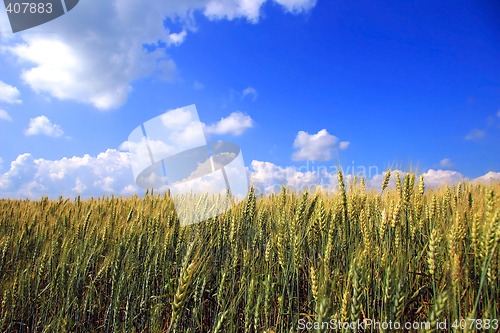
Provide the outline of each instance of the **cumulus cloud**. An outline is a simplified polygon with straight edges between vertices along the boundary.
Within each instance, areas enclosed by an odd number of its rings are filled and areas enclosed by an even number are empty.
[[[338,191],[338,174],[339,169],[343,173],[345,183],[348,184],[352,182],[356,176],[358,180],[364,177],[367,188],[377,191],[380,191],[382,183],[385,177],[385,173],[380,173],[376,166],[349,166],[345,167],[334,165],[318,165],[307,163],[299,167],[281,167],[270,162],[258,161],[254,160],[249,168],[250,176],[250,182],[256,189],[259,194],[267,194],[279,192],[282,185],[292,190],[297,192],[322,190],[330,192],[334,192]],[[435,173],[432,169],[429,172],[424,174],[427,187],[433,187],[446,184],[453,184],[459,182],[455,179],[465,179],[462,175],[457,173],[460,176],[454,178],[453,171],[447,171]],[[400,170],[392,170],[388,188],[395,188],[396,174],[399,174],[402,181],[407,173]]]
[[[295,139],[293,146],[295,150],[292,155],[292,159],[296,161],[306,160],[317,161],[327,161],[333,159],[333,152],[337,149],[343,150],[348,148],[350,142],[344,141],[338,144],[339,139],[335,136],[330,134],[325,128],[314,134],[310,134],[304,131],[299,131]]]
[[[222,135],[229,134],[237,136],[241,134],[248,129],[253,127],[254,122],[250,116],[239,112],[233,112],[227,117],[222,118],[217,122],[213,124],[209,125],[205,125],[205,132],[208,134],[217,134]]]
[[[447,170],[443,170],[439,169],[439,170],[430,169],[425,173],[423,173],[424,179],[426,186],[431,187],[436,187],[440,185],[446,184],[451,185],[459,183],[459,182],[467,180],[461,173],[455,171]]]
[[[8,112],[2,109],[0,109],[0,120],[11,121],[12,121],[12,119],[8,113]]]
[[[0,102],[2,102],[10,104],[20,104],[23,102],[20,98],[20,92],[16,87],[9,85],[6,83],[0,80]]]
[[[483,138],[484,136],[485,138],[486,133],[485,131],[478,129],[473,129],[465,136],[465,140],[471,141],[475,141]]]
[[[81,1],[75,10],[55,20],[24,33],[19,33],[15,39],[2,39],[5,43],[1,48],[15,57],[24,68],[21,76],[24,82],[35,91],[62,100],[70,100],[91,105],[101,110],[116,109],[125,103],[135,80],[154,75],[168,80],[175,77],[176,67],[175,62],[168,56],[166,48],[179,45],[184,42],[189,32],[196,31],[195,12],[201,12],[210,19],[227,19],[244,18],[251,22],[258,22],[261,9],[266,0],[188,0],[160,1],[125,0],[121,1]],[[311,9],[315,2],[300,0],[278,1],[285,10],[297,13]],[[182,25],[181,32],[172,32],[164,23],[173,21]]]
[[[491,183],[500,182],[500,172],[494,172],[490,171],[484,175],[479,177],[474,180],[476,182],[483,183],[487,183],[485,184]]]
[[[156,62],[168,72],[172,72],[176,68],[171,60],[161,58],[159,52],[146,53],[139,49],[127,50],[130,44],[123,41],[106,41],[101,37],[96,37],[100,42],[92,42],[82,38],[81,45],[75,46],[63,37],[48,37],[44,34],[23,36],[23,42],[7,48],[12,53],[29,66],[22,73],[21,77],[36,93],[44,93],[61,100],[71,100],[92,105],[98,109],[105,110],[116,108],[122,105],[126,100],[131,88],[130,82],[152,71]],[[66,39],[72,40],[72,36]]]
[[[173,33],[162,25],[169,9],[168,2],[144,2],[136,0],[113,2],[106,1],[92,2],[81,2],[75,10],[58,19],[38,27],[27,33],[19,33],[20,40],[3,48],[19,59],[24,67],[21,78],[35,91],[63,100],[71,100],[91,105],[102,110],[117,108],[126,101],[134,80],[151,75],[157,75],[167,79],[172,78],[175,71],[175,65],[165,52],[165,45],[179,45],[185,39],[187,32]]]
[[[173,45],[177,46],[183,43],[185,40],[187,36],[187,31],[185,30],[180,31],[182,32],[176,33],[170,33],[167,41],[169,45]]]
[[[294,13],[298,13],[310,10],[311,9],[316,5],[317,0],[275,0],[275,2],[281,5],[288,11]]]
[[[251,162],[250,173],[250,182],[256,189],[258,193],[266,194],[278,192],[283,185],[298,192],[307,191],[313,191],[318,188],[329,190],[336,188],[338,183],[336,172],[329,172],[328,169],[316,169],[305,166],[300,168],[290,167],[284,167],[278,166],[270,162],[260,161],[255,160]]]
[[[344,150],[348,148],[350,146],[350,142],[346,141],[343,141],[339,143],[339,148],[340,150]]]
[[[71,197],[78,195],[85,196],[120,195],[127,196],[145,192],[135,185],[128,152],[121,152],[113,149],[109,149],[95,156],[85,155],[81,157],[76,156],[57,160],[35,159],[30,153],[20,155],[6,167],[6,172],[0,174],[0,197],[19,198],[30,198],[35,199],[45,195],[55,199],[60,195]],[[338,190],[337,171],[337,166],[316,166],[309,164],[299,167],[287,167],[279,166],[270,162],[253,160],[248,170],[250,182],[260,194],[267,194],[279,191],[281,186],[285,185],[290,189],[298,192],[305,191],[314,191],[318,189],[334,192]],[[490,172],[475,179],[468,179],[458,172],[449,170],[436,170],[432,169],[423,174],[427,188],[445,185],[454,185],[461,181],[484,182],[482,183],[500,182],[500,172]],[[361,168],[341,169],[344,173],[344,177],[347,183],[351,182],[354,176],[365,177],[367,186],[379,191],[384,177],[382,173],[372,174]],[[398,170],[402,179],[405,173]],[[393,184],[395,171],[390,182]],[[0,171],[2,161],[0,158]]]
[[[242,93],[242,99],[243,99],[248,96],[250,96],[254,102],[257,98],[258,94],[256,89],[252,87],[248,87],[244,89]]]
[[[0,189],[2,197],[23,198],[38,198],[44,195],[54,198],[60,195],[71,197],[76,195],[91,196],[112,195],[129,195],[138,193],[138,189],[134,183],[127,153],[110,149],[94,157],[89,156],[65,158],[53,161],[42,159],[36,159],[30,154],[19,155],[16,160],[11,163],[9,170],[0,176]]]
[[[211,19],[220,19],[224,18],[230,20],[238,18],[245,18],[250,22],[255,23],[259,21],[260,17],[261,8],[264,3],[266,3],[266,0],[210,0],[206,5],[204,11],[205,16]],[[287,12],[298,13],[309,11],[316,5],[316,0],[274,0],[273,2],[282,6]]]
[[[261,7],[267,0],[239,0],[235,1],[219,0],[210,0],[206,5],[204,12],[205,16],[211,19],[226,19],[231,20],[238,18],[244,17],[251,22],[255,23],[259,21]]]
[[[449,158],[445,158],[440,161],[439,165],[444,168],[450,168],[454,166],[453,162]]]
[[[65,158],[58,160],[35,159],[31,154],[21,154],[11,163],[10,167],[4,174],[0,174],[0,190],[2,197],[21,198],[39,198],[45,195],[56,199],[59,195],[70,197],[75,195],[90,196],[98,196],[114,194],[126,196],[144,192],[135,185],[129,159],[129,153],[110,149],[94,157],[89,156]],[[269,193],[279,189],[280,185],[284,184],[298,191],[311,190],[321,185],[327,188],[336,188],[336,174],[315,170],[297,169],[290,167],[280,167],[268,162],[252,161],[250,174],[251,182],[263,193]]]
[[[350,183],[355,177],[360,178],[364,178],[368,188],[379,191],[385,177],[385,173],[372,174],[371,170],[363,167],[345,168],[333,166],[318,166],[314,167],[309,164],[299,167],[282,167],[269,162],[259,161],[253,160],[249,169],[251,183],[259,193],[266,194],[279,192],[282,185],[294,191],[301,192],[306,190],[310,191],[314,191],[318,189],[334,192],[338,190],[338,185],[337,172],[339,169],[343,172],[346,183]],[[473,179],[469,179],[462,174],[458,172],[450,170],[437,170],[431,169],[422,174],[427,188],[434,188],[447,185],[455,185],[463,181],[467,181],[487,183],[500,182],[500,172],[490,172],[480,177]],[[402,181],[407,173],[400,170],[392,170],[389,184],[389,188],[395,188],[395,176],[398,172]],[[372,171],[379,171],[375,167]]]
[[[64,132],[59,125],[53,123],[45,116],[39,116],[31,119],[28,128],[24,131],[25,135],[30,136],[39,135],[43,135],[51,137],[58,137],[63,136]]]

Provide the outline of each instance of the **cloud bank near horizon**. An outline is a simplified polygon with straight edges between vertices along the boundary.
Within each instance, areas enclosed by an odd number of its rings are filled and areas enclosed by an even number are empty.
[[[121,151],[114,149],[109,149],[95,156],[86,155],[79,157],[63,158],[59,160],[50,160],[34,157],[28,153],[20,155],[8,165],[4,160],[0,175],[0,198],[38,199],[44,196],[55,198],[61,196],[70,198],[80,195],[84,197],[112,195],[119,196],[128,196],[136,194],[142,194],[146,191],[138,187],[134,182],[128,152]],[[337,177],[337,169],[298,167],[287,167],[279,166],[271,162],[253,160],[247,169],[251,185],[261,194],[269,194],[280,190],[281,186],[285,185],[292,190],[301,191],[307,190],[312,191],[318,188],[329,191],[336,191],[338,186]],[[476,178],[468,178],[456,171],[431,169],[423,173],[426,185],[429,188],[445,185],[453,185],[463,181],[480,182],[485,183],[500,182],[500,172],[491,172]],[[370,170],[360,167],[343,170],[347,182],[351,182],[354,176],[365,177],[368,188],[376,190],[380,188],[384,176],[383,172],[371,174],[375,169]]]

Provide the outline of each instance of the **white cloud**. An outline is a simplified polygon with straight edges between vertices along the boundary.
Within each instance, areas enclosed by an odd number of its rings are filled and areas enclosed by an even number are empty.
[[[213,124],[205,126],[205,132],[208,134],[220,134],[218,135],[231,134],[237,136],[242,134],[246,130],[252,127],[254,123],[251,117],[240,112],[233,112],[227,117],[223,118],[219,121]]]
[[[22,104],[22,100],[18,97],[20,97],[20,92],[16,87],[9,85],[4,82],[0,80],[0,102],[4,102],[10,104]]]
[[[79,177],[77,177],[75,181],[75,185],[72,189],[72,190],[75,194],[79,194],[79,195],[85,192],[85,189],[86,191],[88,187],[85,185]]]
[[[3,168],[3,162],[4,162],[2,158],[0,156],[0,172]]]
[[[473,180],[476,182],[483,183],[489,183],[500,182],[500,172],[494,172],[491,171]]]
[[[339,143],[339,149],[341,150],[345,150],[350,146],[350,142],[347,141],[343,141]]]
[[[261,9],[266,0],[210,0],[206,5],[204,11],[204,15],[211,19],[220,19],[224,18],[230,20],[238,18],[244,18],[253,23],[259,22]],[[315,6],[317,0],[274,0],[272,1],[282,6],[287,12],[298,13],[309,11]]]
[[[121,195],[127,196],[145,192],[135,185],[129,157],[129,153],[109,149],[95,157],[88,155],[77,157],[63,158],[59,160],[36,159],[30,154],[19,155],[10,165],[5,173],[0,173],[0,197],[19,198],[39,198],[45,195],[55,199],[60,195],[71,197],[78,195],[84,196]],[[250,181],[259,193],[266,194],[276,192],[280,190],[281,185],[286,185],[289,189],[300,192],[306,190],[311,191],[322,189],[331,192],[338,191],[337,167],[321,167],[308,164],[298,168],[294,167],[282,167],[269,162],[253,160],[248,170]],[[436,170],[432,169],[423,174],[427,188],[439,186],[447,184],[452,185],[468,179],[458,172],[447,170]],[[500,182],[500,172],[490,172],[471,181],[485,183]],[[367,186],[379,191],[384,174],[367,175]],[[352,181],[353,175],[350,170],[346,169],[343,173],[347,183]],[[401,179],[405,173],[400,171]]]
[[[312,9],[316,4],[317,0],[273,0],[277,3],[283,6],[288,11],[294,13],[298,13],[308,11]]]
[[[89,45],[83,45],[81,51],[62,38],[49,38],[44,35],[26,35],[24,39],[24,43],[9,47],[9,51],[27,63],[35,66],[23,70],[21,77],[35,92],[47,94],[61,100],[71,100],[92,105],[98,109],[105,110],[119,107],[126,101],[128,93],[132,90],[129,82],[141,76],[139,65],[130,62],[134,61],[141,62],[141,51],[133,50],[128,51],[116,45],[116,50],[110,50],[106,53],[107,45],[103,47],[88,42]],[[144,54],[145,66],[153,66],[149,61],[152,56]],[[174,69],[174,64],[167,62],[166,66]]]
[[[31,119],[28,127],[25,131],[25,135],[29,136],[40,135],[45,135],[51,137],[58,137],[63,136],[64,132],[59,125],[53,123],[45,116],[39,116]]]
[[[346,141],[344,141],[337,145],[338,141],[337,137],[328,133],[326,129],[321,129],[317,134],[310,134],[303,131],[299,131],[295,139],[293,146],[295,150],[292,155],[292,159],[296,161],[306,160],[317,161],[327,161],[332,159],[334,150],[338,148],[341,150],[347,149],[350,143]]]
[[[35,159],[29,154],[23,154],[11,163],[10,169],[0,177],[0,189],[3,197],[22,198],[38,198],[44,195],[55,198],[61,195],[70,197],[75,195],[92,196],[111,195],[131,195],[139,192],[138,188],[134,183],[128,155],[127,153],[110,149],[94,157],[89,156],[65,158],[53,161],[42,159]]]
[[[0,176],[0,187],[1,193],[8,197],[13,196],[8,190],[17,186],[13,183],[22,178],[26,178],[25,185],[26,187],[31,180],[35,173],[35,169],[32,166],[32,158],[30,154],[22,154],[17,157],[16,160],[11,163],[9,171]]]
[[[259,193],[266,194],[278,192],[283,185],[292,190],[299,192],[307,190],[312,191],[319,187],[327,190],[334,190],[338,185],[336,172],[331,172],[327,169],[316,169],[305,166],[299,168],[291,167],[281,167],[269,162],[252,160],[250,169],[250,182],[256,189]]]
[[[11,121],[12,121],[12,119],[8,113],[8,112],[2,109],[0,109],[0,120]]]
[[[70,100],[91,105],[101,110],[116,109],[125,103],[135,80],[153,75],[169,80],[175,77],[176,67],[174,62],[167,54],[166,47],[180,45],[187,37],[188,33],[196,30],[194,12],[203,12],[209,19],[225,19],[244,18],[251,22],[259,21],[261,7],[267,0],[190,0],[158,1],[122,0],[118,1],[81,1],[74,11],[55,20],[40,26],[26,33],[20,32],[14,39],[2,38],[3,45],[0,49],[14,55],[24,68],[21,76],[24,82],[37,92],[62,100]],[[288,11],[298,12],[311,8],[311,1],[296,1],[278,1]],[[173,21],[182,25],[182,32],[173,32],[163,23]]]
[[[92,105],[101,110],[117,108],[125,102],[131,89],[131,82],[139,78],[157,73],[166,77],[172,77],[175,67],[173,61],[169,59],[161,48],[148,52],[142,45],[154,45],[163,40],[165,44],[180,43],[183,34],[170,34],[168,29],[163,27],[163,21],[166,15],[167,4],[152,3],[133,0],[113,2],[107,1],[91,2],[85,1],[80,3],[74,11],[58,19],[38,27],[28,33],[19,33],[20,39],[14,44],[3,48],[17,57],[25,67],[22,73],[22,79],[34,90],[62,100],[71,100]]]
[[[424,179],[426,186],[431,187],[436,187],[440,185],[447,184],[451,185],[456,184],[461,181],[467,180],[461,173],[455,171],[447,170],[443,170],[439,169],[439,170],[430,169],[425,173],[423,173]]]
[[[267,0],[238,0],[234,1],[230,0],[210,0],[207,4],[204,10],[204,15],[212,19],[226,19],[231,20],[238,18],[244,17],[251,22],[255,23],[259,21],[261,7]]]
[[[253,160],[249,169],[250,173],[250,181],[259,193],[266,194],[278,192],[283,185],[292,190],[297,192],[323,190],[330,192],[336,192],[338,189],[338,170],[342,171],[346,185],[353,181],[354,177],[360,178],[364,178],[369,189],[380,190],[384,178],[384,174],[376,173],[379,169],[375,167],[353,166],[349,166],[345,168],[334,165],[317,165],[308,162],[300,167],[282,167],[269,162],[257,161]],[[393,170],[391,174],[390,188],[395,188],[395,174],[398,172],[402,180],[406,173],[398,170]]]
[[[485,137],[486,133],[485,131],[478,129],[473,129],[465,136],[465,140],[472,141],[478,140],[484,137]]]
[[[300,192],[306,190],[313,191],[319,188],[327,191],[334,192],[338,190],[337,167],[333,166],[316,166],[309,164],[299,167],[282,167],[269,162],[258,161],[254,160],[249,168],[251,185],[253,185],[259,193],[266,194],[279,192],[282,185],[292,190]],[[500,172],[490,172],[480,177],[473,179],[468,179],[462,174],[458,172],[450,170],[437,170],[431,169],[423,174],[425,183],[427,188],[434,188],[446,185],[455,185],[460,182],[467,181],[487,183],[500,182]],[[379,191],[386,174],[370,174],[369,170],[358,167],[354,169],[342,169],[346,183],[351,182],[356,175],[358,178],[365,178],[366,182],[368,188]],[[389,183],[389,188],[395,188],[395,174],[398,172],[402,181],[407,173],[400,170],[393,170],[391,173],[391,179]]]
[[[247,96],[251,96],[252,100],[254,101],[257,99],[258,95],[257,91],[255,88],[251,87],[248,87],[244,89],[242,93],[242,99],[243,99]]]
[[[187,31],[185,30],[180,31],[182,32],[176,33],[170,33],[168,37],[167,43],[170,45],[174,45],[177,46],[183,43],[185,40],[187,36]]]
[[[136,185],[127,185],[121,190],[120,195],[126,196],[130,196],[136,194],[138,194],[139,190]]]
[[[445,158],[440,161],[439,165],[444,168],[450,168],[454,166],[453,162],[449,158]]]
[[[162,125],[169,130],[178,130],[185,127],[189,125],[193,122],[199,122],[197,115],[193,113],[191,109],[185,108],[179,108],[170,110],[160,116]]]

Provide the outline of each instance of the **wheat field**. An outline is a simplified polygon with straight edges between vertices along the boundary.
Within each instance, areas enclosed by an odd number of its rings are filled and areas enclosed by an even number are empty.
[[[466,183],[435,189],[426,189],[423,178],[412,174],[400,175],[388,172],[379,190],[367,190],[363,178],[346,184],[340,172],[338,192],[295,193],[283,187],[280,193],[259,197],[251,190],[246,200],[222,215],[194,225],[180,226],[169,194],[125,198],[113,197],[82,199],[0,200],[0,332],[269,332],[334,331],[332,324],[344,331],[438,331],[445,322],[447,331],[470,331],[495,332],[498,328],[500,289],[500,184],[486,185]],[[361,328],[351,323],[371,324]],[[390,177],[396,185],[388,187]]]

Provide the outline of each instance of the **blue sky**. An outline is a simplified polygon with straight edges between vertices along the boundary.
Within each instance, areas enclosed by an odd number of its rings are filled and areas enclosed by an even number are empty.
[[[137,193],[123,143],[136,126],[171,109],[196,103],[200,119],[212,130],[211,139],[232,141],[241,145],[252,183],[264,190],[282,182],[292,185],[319,182],[334,186],[334,177],[315,174],[314,168],[335,166],[363,168],[375,167],[379,174],[387,169],[416,170],[425,174],[431,184],[452,183],[463,179],[500,180],[500,5],[494,1],[417,1],[227,0],[157,1],[151,5],[138,0],[98,2],[83,0],[71,12],[51,22],[24,32],[12,34],[2,6],[0,16],[0,197],[30,197],[84,194],[89,195]],[[372,172],[366,175],[377,185],[380,177]]]

